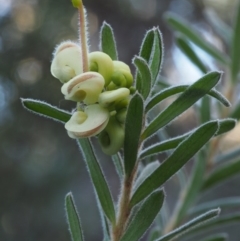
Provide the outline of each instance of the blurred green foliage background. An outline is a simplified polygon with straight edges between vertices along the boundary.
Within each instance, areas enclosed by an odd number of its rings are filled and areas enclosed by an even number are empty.
[[[9,241],[45,241],[56,240],[61,241],[70,240],[64,213],[64,196],[71,190],[74,194],[87,240],[100,240],[102,236],[99,216],[92,186],[75,141],[70,139],[62,125],[29,113],[21,107],[20,97],[44,100],[63,109],[71,110],[75,105],[69,101],[65,101],[60,91],[61,83],[50,74],[50,67],[53,51],[56,45],[62,41],[70,39],[76,41],[78,36],[77,12],[72,6],[70,0],[53,1],[49,0],[0,0],[0,168],[0,240]],[[114,29],[120,58],[132,67],[131,58],[138,53],[141,41],[146,31],[154,26],[159,26],[162,32],[165,46],[165,59],[162,74],[172,83],[195,79],[201,74],[193,67],[189,68],[189,63],[185,62],[179,68],[179,54],[173,46],[172,34],[163,19],[163,13],[167,11],[175,12],[194,24],[210,38],[212,30],[204,17],[205,9],[213,8],[225,22],[231,24],[232,13],[237,1],[231,0],[145,0],[85,0],[85,5],[88,11],[89,44],[91,51],[97,50],[99,39],[98,32],[104,20],[111,24]],[[114,196],[118,196],[119,186],[118,179],[111,161],[97,149],[98,153],[101,157],[103,168],[107,177]],[[181,131],[186,130],[194,124],[195,119],[192,115],[187,124],[185,119]],[[218,38],[214,35],[215,39],[209,39],[218,43],[221,48]],[[171,188],[173,194],[167,193],[171,197],[177,189]],[[175,133],[178,128],[173,128],[170,132]],[[233,190],[238,188],[232,182]],[[227,189],[226,195],[232,191]],[[183,75],[188,72],[188,76]]]

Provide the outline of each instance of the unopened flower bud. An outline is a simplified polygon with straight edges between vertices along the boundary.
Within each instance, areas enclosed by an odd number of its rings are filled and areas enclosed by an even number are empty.
[[[93,71],[100,73],[104,78],[105,80],[105,86],[108,86],[111,80],[111,77],[113,73],[113,62],[111,58],[106,54],[102,52],[98,51],[90,53],[89,52],[88,59],[89,57],[90,70]]]
[[[54,57],[51,66],[51,72],[53,76],[57,78],[63,83],[65,83],[77,75],[81,74],[83,72],[82,65],[81,51],[80,47],[76,44],[72,42],[68,41],[69,42],[64,42],[57,47],[54,53]]]
[[[76,139],[78,138],[89,137],[94,136],[100,133],[107,126],[109,119],[109,115],[110,117],[109,111],[102,107],[98,104],[94,104],[94,105],[87,106],[84,112],[80,111],[75,112],[72,116],[70,120],[65,124],[65,127],[68,132],[69,136]]]
[[[93,72],[86,72],[84,73],[79,75],[75,77],[68,82],[63,85],[61,89],[62,93],[65,95],[65,99],[79,102],[82,101],[87,105],[96,103],[98,100],[99,96],[102,91],[104,87],[104,78],[99,73]]]
[[[100,94],[99,97],[98,101],[100,105],[106,108],[110,108],[115,106],[119,102],[128,97],[130,93],[129,89],[125,88],[118,88],[120,89],[110,91],[106,91]]]
[[[72,3],[75,8],[78,8],[82,6],[82,0],[72,0]]]
[[[108,124],[104,130],[99,134],[98,139],[101,146],[102,151],[106,154],[109,155],[113,155],[117,153],[123,146],[124,140],[124,135],[125,135],[123,126],[116,120],[115,116],[112,116],[110,119]]]
[[[120,110],[116,113],[116,117],[117,121],[118,121],[122,124],[124,124],[126,119],[127,109],[128,108],[124,108]]]
[[[111,79],[114,84],[120,87],[126,87],[128,88],[132,86],[133,82],[133,77],[131,73],[131,71],[128,65],[123,62],[119,61],[113,61],[114,69],[113,76],[112,74],[112,79]]]

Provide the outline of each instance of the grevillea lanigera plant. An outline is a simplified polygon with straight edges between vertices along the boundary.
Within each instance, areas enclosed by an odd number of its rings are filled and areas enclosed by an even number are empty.
[[[65,99],[76,103],[76,109],[71,113],[40,101],[28,99],[22,99],[23,106],[30,111],[63,123],[70,138],[74,138],[78,143],[94,186],[102,222],[104,241],[139,241],[148,229],[148,241],[161,241],[174,240],[183,235],[193,235],[213,226],[224,223],[223,219],[216,218],[220,212],[219,205],[210,204],[190,210],[197,194],[206,189],[212,184],[224,179],[221,169],[204,179],[204,171],[207,166],[206,160],[209,156],[211,145],[205,145],[209,142],[213,143],[219,136],[234,128],[236,121],[230,118],[211,120],[209,105],[209,99],[214,99],[223,106],[229,107],[231,103],[214,87],[219,83],[222,73],[216,71],[208,72],[201,78],[190,85],[170,86],[166,87],[159,79],[159,75],[163,58],[163,46],[161,34],[157,27],[147,31],[140,48],[139,55],[133,58],[133,64],[136,69],[133,74],[128,65],[118,59],[116,44],[112,28],[107,23],[103,24],[100,33],[100,51],[90,52],[87,45],[87,35],[85,26],[86,18],[85,11],[81,0],[72,0],[73,6],[79,10],[80,43],[68,41],[59,44],[55,49],[51,66],[51,72],[62,84],[61,91]],[[198,127],[181,136],[163,139],[164,127],[192,106],[199,101],[201,121]],[[163,186],[172,176],[178,173],[178,178],[182,180],[184,166],[193,156],[195,161],[190,180],[181,187],[182,195],[176,203],[176,207],[171,218],[165,212],[166,200],[163,208],[165,194]],[[111,157],[121,181],[121,188],[117,204],[113,201],[111,193],[90,139],[97,138],[102,151]],[[80,241],[84,240],[81,224],[71,192],[65,199],[67,218],[71,235],[73,241]],[[163,110],[156,112],[156,106],[167,98],[179,94],[177,98]],[[226,234],[217,234],[206,240],[225,240]],[[167,157],[161,162],[157,160],[157,153],[167,152]],[[158,141],[153,145],[149,145],[147,141],[154,135]],[[191,220],[192,215],[197,216]]]

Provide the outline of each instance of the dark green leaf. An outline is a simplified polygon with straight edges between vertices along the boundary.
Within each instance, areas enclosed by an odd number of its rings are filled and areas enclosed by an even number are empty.
[[[72,193],[68,193],[66,197],[65,202],[66,211],[67,219],[71,236],[72,237],[72,241],[82,241],[84,240],[82,230],[80,221],[75,204],[73,198]]]
[[[206,163],[207,159],[206,156],[206,152],[203,148],[199,153],[195,162],[193,169],[191,173],[191,176],[187,184],[184,188],[180,195],[179,202],[175,209],[173,214],[174,220],[174,227],[180,223],[182,221],[186,214],[189,208],[193,204],[196,199],[202,184],[202,178],[205,172],[206,168]]]
[[[154,155],[168,150],[176,148],[188,135],[189,137],[189,133],[186,134],[175,138],[169,139],[171,140],[164,141],[158,144],[156,144],[144,149],[141,153],[140,158],[142,159],[148,156]]]
[[[148,30],[142,42],[140,49],[139,56],[143,58],[148,64],[151,58],[152,53],[154,44],[154,40],[155,36],[154,29]],[[142,83],[142,79],[139,73],[137,71],[136,78],[136,85],[137,91],[138,89],[141,94],[141,90],[143,89]]]
[[[194,230],[194,234],[198,232],[202,231],[206,232],[204,231],[215,228],[221,228],[222,225],[227,225],[236,223],[240,223],[240,214],[233,214],[226,216],[217,218],[217,219],[212,220],[209,222],[198,227]],[[191,233],[192,235],[192,232]]]
[[[206,239],[200,240],[203,241],[227,241],[228,239],[228,235],[224,233],[220,234],[218,234],[212,235],[208,237]]]
[[[149,234],[147,240],[148,241],[155,241],[160,235],[160,231],[156,228],[154,229],[152,229]]]
[[[205,65],[200,59],[197,55],[193,48],[192,47],[189,43],[183,36],[180,35],[176,37],[176,43],[178,46],[182,51],[190,60],[190,61],[204,73],[206,73],[208,72],[208,68]]]
[[[231,118],[235,118],[239,120],[240,118],[240,103],[237,103],[237,104],[234,108],[230,115]]]
[[[159,30],[159,28],[153,28],[154,32],[154,40],[152,52],[151,54],[151,58],[149,62],[150,67],[152,75],[152,83],[153,85],[156,81],[156,80],[161,68],[163,57],[163,45],[162,36]]]
[[[113,202],[110,191],[100,166],[96,157],[93,149],[89,139],[87,138],[80,138],[82,139],[78,139],[79,146],[81,150],[83,155],[90,174],[95,190],[101,206],[105,214],[111,222],[113,224],[115,224],[115,211]]]
[[[209,222],[209,221],[218,216],[220,212],[220,209],[213,209],[199,216],[185,224],[176,229],[162,237],[156,240],[157,241],[170,241],[185,234],[199,226],[210,223]]]
[[[205,190],[211,188],[216,185],[219,184],[240,173],[240,158],[239,160],[232,162],[227,162],[226,164],[222,165],[217,168],[211,173],[209,175],[204,181],[202,188],[202,190]]]
[[[193,130],[181,136],[164,141],[160,143],[158,143],[147,148],[146,148],[141,152],[140,157],[142,159],[148,156],[154,155],[162,152],[176,148],[180,143],[181,142],[193,132],[195,131]],[[223,134],[231,130],[235,127],[236,123],[236,120],[230,118],[226,118],[228,119],[219,120],[219,128],[216,134],[214,135],[217,136]],[[240,151],[239,149],[238,155],[240,155]]]
[[[116,45],[116,43],[112,27],[110,25],[105,22],[104,22],[101,28],[100,33],[100,45],[101,51],[107,54],[111,57],[112,60],[118,60],[118,55]]]
[[[211,101],[209,97],[207,96],[206,96],[202,98],[200,108],[200,123],[204,123],[210,120],[211,118]]]
[[[195,103],[201,98],[204,96],[219,82],[221,75],[219,72],[212,72],[207,74],[193,84],[188,88],[171,104],[158,115],[147,127],[143,133],[141,138],[143,139],[143,140],[152,135],[161,128],[165,126],[174,119],[185,111]]]
[[[141,135],[143,116],[143,110],[144,110],[142,97],[137,93],[132,97],[132,98],[129,104],[125,123],[125,130],[124,151],[124,161],[125,173],[128,177],[131,173],[134,167],[137,160],[137,156],[138,152],[140,135]]]
[[[130,223],[126,231],[120,241],[137,241],[140,239],[150,226],[159,212],[162,206],[164,199],[164,194],[162,190],[160,190],[152,193],[144,202],[137,213],[133,218]]]
[[[197,32],[183,19],[175,14],[171,13],[169,13],[165,15],[165,18],[168,23],[171,27],[187,37],[187,39],[191,41],[199,47],[205,51],[215,59],[224,64],[225,65],[229,63],[229,57],[222,53],[211,44],[205,41],[202,35]]]
[[[140,48],[139,56],[143,58],[148,62],[149,62],[152,54],[152,51],[154,44],[155,33],[154,32],[155,28],[152,29],[148,31],[147,32],[142,42],[142,44]]]
[[[224,41],[229,48],[230,45],[232,40],[233,32],[232,28],[227,24],[223,21],[221,16],[219,16],[215,10],[210,8],[206,8],[204,13],[207,19],[210,23],[212,26],[212,30],[220,36],[221,40],[225,40]]]
[[[21,99],[23,107],[32,112],[41,116],[52,119],[56,121],[61,121],[59,122],[66,123],[71,117],[71,113],[68,112],[51,105],[45,102],[31,99],[23,99],[23,98]]]
[[[188,85],[180,85],[178,86],[172,86],[168,88],[166,88],[161,91],[153,96],[149,101],[146,106],[146,112],[147,112],[153,108],[156,105],[165,99],[176,94],[186,91],[190,86]],[[230,102],[224,97],[221,93],[214,89],[213,89],[208,92],[208,95],[220,101],[223,105],[227,107],[231,106]],[[239,117],[240,115],[240,111],[239,112]],[[240,107],[238,108],[240,109]],[[235,118],[234,116],[233,118]]]
[[[234,150],[225,154],[224,154],[217,156],[215,160],[213,161],[217,163],[221,162],[230,161],[240,157],[240,149],[235,149],[237,150]]]
[[[211,121],[201,126],[192,133],[191,135],[181,142],[174,152],[161,164],[159,168],[158,168],[148,177],[146,179],[139,187],[133,195],[131,201],[131,205],[134,206],[150,194],[154,190],[158,188],[162,185],[171,177],[183,167],[186,163],[191,158],[211,139],[217,131],[219,126],[217,121]]]
[[[139,76],[139,81],[141,81],[141,84],[138,86],[141,86],[141,89],[138,89],[139,92],[143,97],[145,99],[147,98],[151,90],[152,82],[152,78],[151,74],[150,69],[147,63],[143,58],[136,56],[133,60],[133,62],[137,68]]]
[[[236,18],[235,25],[233,33],[233,41],[231,47],[232,45],[231,54],[232,64],[231,69],[232,81],[236,83],[237,79],[238,80],[237,76],[239,72],[240,66],[240,34],[239,36],[240,28],[240,3],[238,3],[238,9]]]
[[[155,161],[153,162],[152,162],[146,165],[140,172],[139,176],[137,178],[135,183],[134,184],[134,190],[136,190],[145,179],[150,175],[158,168],[160,164],[159,161]]]
[[[235,128],[237,122],[236,121],[236,120],[231,118],[227,118],[225,119],[219,120],[219,124],[220,124],[218,132],[217,131],[216,136],[223,134],[233,129],[234,129],[234,126]]]
[[[191,215],[195,215],[213,208],[220,207],[221,209],[222,210],[226,208],[238,208],[240,205],[240,197],[230,197],[226,198],[218,199],[216,200],[203,203],[200,204],[189,210],[189,214]]]

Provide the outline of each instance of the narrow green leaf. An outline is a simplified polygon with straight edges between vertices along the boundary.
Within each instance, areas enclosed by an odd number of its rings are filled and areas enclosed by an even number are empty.
[[[218,199],[217,200],[206,202],[200,204],[189,210],[189,215],[195,215],[213,208],[220,207],[221,209],[222,210],[226,208],[238,208],[240,205],[240,197],[230,197],[226,198]]]
[[[121,153],[117,153],[117,154],[111,156],[112,159],[115,166],[117,172],[119,176],[120,180],[122,180],[124,175],[123,162],[122,158],[120,154]]]
[[[155,34],[154,33],[154,29],[148,30],[142,42],[140,49],[139,56],[146,60],[147,63],[149,63],[151,57],[154,44],[154,38]],[[138,71],[136,75],[136,87],[139,92],[142,93],[143,86],[142,85],[142,80],[141,76]]]
[[[231,118],[235,118],[239,120],[240,118],[240,101],[239,104],[238,102],[236,106],[234,106],[234,108],[230,115]]]
[[[151,90],[152,77],[151,74],[150,69],[147,63],[143,58],[136,56],[135,57],[133,60],[134,65],[136,66],[139,74],[139,81],[141,81],[141,89],[138,89],[139,93],[142,94],[142,95],[145,100],[148,96]]]
[[[189,133],[185,134],[187,135],[183,135],[175,138],[169,139],[171,140],[164,141],[158,144],[153,145],[147,148],[146,148],[141,152],[140,157],[142,159],[148,156],[149,156],[161,153],[162,152],[176,148],[188,135],[189,137]]]
[[[150,59],[152,54],[152,51],[154,44],[155,33],[154,32],[155,28],[152,29],[148,31],[147,32],[142,42],[140,49],[139,56],[143,58],[144,58],[148,63]]]
[[[177,45],[181,50],[190,60],[190,61],[204,73],[206,73],[208,72],[208,68],[205,65],[200,59],[197,55],[193,48],[192,47],[187,40],[183,36],[179,35],[176,38],[176,43]]]
[[[167,98],[176,94],[178,94],[187,90],[190,86],[188,85],[180,85],[178,86],[172,86],[164,89],[158,93],[153,96],[149,101],[146,106],[146,112],[147,112],[153,108],[156,105]],[[231,106],[231,104],[221,93],[214,89],[211,89],[207,94],[212,97],[216,99],[221,102],[224,106],[229,107]],[[239,108],[239,119],[240,117],[240,106]],[[233,117],[231,118],[235,118],[237,117]]]
[[[88,138],[80,138],[82,139],[78,139],[79,146],[81,150],[83,155],[91,177],[91,179],[95,188],[95,190],[101,206],[106,216],[110,221],[113,224],[115,224],[115,211],[112,197],[106,181],[100,166],[96,157],[90,141]]]
[[[228,65],[230,61],[228,56],[227,55],[222,53],[211,44],[207,42],[202,38],[200,34],[193,29],[191,25],[190,25],[183,19],[175,14],[171,13],[165,14],[165,18],[167,22],[171,27],[187,37],[187,39],[191,41],[199,47],[205,51],[215,59],[225,65]]]
[[[53,120],[65,123],[71,118],[71,113],[68,112],[64,110],[60,109],[45,102],[31,99],[25,99],[21,98],[21,100],[23,107],[27,109],[29,111],[44,117],[49,118]]]
[[[228,47],[230,46],[232,41],[233,31],[231,27],[222,20],[222,16],[221,18],[214,9],[208,8],[204,10],[204,14],[212,26],[212,30],[220,36],[221,40],[223,40],[227,46]]]
[[[160,210],[162,206],[164,199],[164,194],[162,190],[158,190],[158,191],[153,192],[144,202],[135,216],[134,216],[127,229],[120,241],[138,241],[144,234],[153,222]]]
[[[154,241],[161,235],[159,230],[156,228],[155,229],[151,229],[151,230],[148,236],[147,241]]]
[[[153,28],[154,34],[154,40],[153,47],[151,55],[151,59],[149,61],[150,68],[152,75],[152,84],[155,84],[157,77],[160,71],[163,59],[163,45],[162,36],[160,31],[159,28]]]
[[[227,225],[236,223],[240,223],[240,214],[230,214],[232,215],[223,216],[225,217],[220,217],[216,219],[214,219],[209,222],[202,225],[198,227],[194,230],[194,234],[198,232],[200,232],[215,228],[221,228],[222,225]],[[193,233],[192,231],[191,234]]]
[[[101,51],[109,55],[112,59],[113,60],[118,60],[118,55],[116,45],[116,43],[112,27],[108,24],[109,23],[104,22],[101,28],[100,33],[100,45]]]
[[[161,164],[159,168],[158,168],[148,177],[146,179],[139,187],[133,195],[130,203],[133,207],[135,205],[145,198],[154,190],[158,188],[162,185],[171,177],[178,171],[208,142],[214,135],[217,131],[219,126],[217,121],[212,121],[202,125],[191,134],[191,135],[181,142],[174,152]]]
[[[68,193],[65,199],[65,203],[67,218],[68,223],[70,232],[72,239],[72,241],[82,241],[84,240],[81,225],[80,220],[73,198],[72,193]]]
[[[193,169],[191,173],[191,176],[187,184],[184,188],[180,195],[179,202],[174,211],[172,216],[174,219],[175,224],[174,227],[176,227],[182,221],[186,214],[189,208],[193,204],[196,199],[202,184],[202,178],[205,172],[206,168],[206,160],[207,162],[206,154],[206,150],[203,149],[198,153],[196,161],[195,161]]]
[[[170,139],[166,141],[161,142],[146,148],[141,152],[140,157],[142,159],[148,156],[150,156],[169,150],[176,148],[179,144],[193,132],[195,130],[191,131],[175,138]],[[216,134],[214,135],[217,136],[223,134],[231,130],[235,127],[236,123],[236,120],[229,118],[225,118],[227,119],[219,120],[219,128]],[[239,149],[238,155],[240,155],[240,151]]]
[[[226,119],[219,120],[219,124],[220,124],[218,132],[217,131],[216,136],[223,134],[233,129],[235,128],[233,127],[235,127],[237,123],[235,119],[230,118],[226,118]]]
[[[199,120],[200,118],[200,123],[204,123],[210,120],[211,118],[211,100],[208,96],[204,96],[201,101],[200,109],[200,113]]]
[[[240,173],[240,158],[239,160],[232,162],[227,162],[226,164],[222,165],[217,168],[205,179],[203,184],[202,189],[204,191],[214,186],[223,182]]]
[[[174,119],[185,111],[195,103],[201,98],[204,96],[219,82],[221,75],[219,72],[210,72],[197,81],[188,88],[171,104],[158,115],[147,127],[143,133],[141,137],[143,140],[152,135],[161,128],[165,126]]]
[[[212,235],[200,241],[227,241],[228,239],[228,235],[225,233],[221,233],[223,234],[218,234]]]
[[[143,110],[144,110],[142,97],[137,93],[131,98],[128,108],[125,124],[125,130],[124,151],[124,164],[125,172],[127,176],[131,175],[131,173],[134,167],[137,160],[137,156],[138,152],[140,135],[141,135],[143,116]]]
[[[169,233],[162,237],[156,240],[157,241],[170,241],[185,234],[199,226],[201,226],[204,224],[208,224],[210,220],[214,219],[215,218],[219,215],[220,211],[220,209],[213,209],[199,216],[183,225]]]
[[[231,55],[232,63],[231,70],[232,80],[235,84],[238,79],[237,76],[239,72],[240,67],[240,44],[239,46],[240,40],[240,34],[239,36],[240,28],[240,3],[238,3],[238,7],[237,14],[235,22],[235,25],[233,33],[233,38],[231,47]]]
[[[141,171],[134,184],[134,186],[133,190],[136,190],[145,179],[150,175],[158,168],[160,164],[159,161],[155,161],[153,162],[152,162],[146,165]]]
[[[215,160],[213,161],[216,163],[222,163],[220,162],[230,161],[240,157],[240,149],[235,149],[237,150],[234,150],[228,153],[217,156]]]

